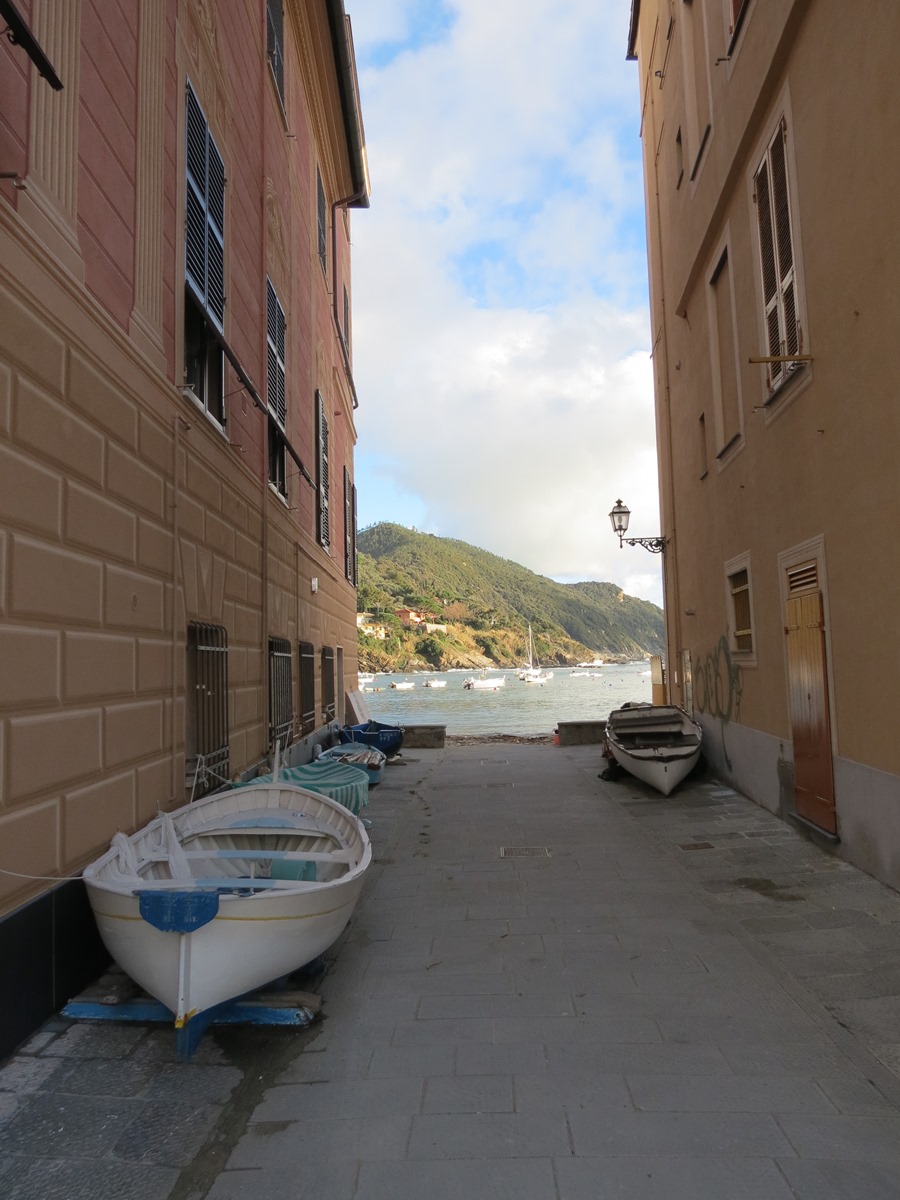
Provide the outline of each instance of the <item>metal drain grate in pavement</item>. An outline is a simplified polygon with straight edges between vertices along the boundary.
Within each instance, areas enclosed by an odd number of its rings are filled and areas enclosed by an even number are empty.
[[[500,847],[500,858],[532,857],[550,857],[549,851],[547,847]]]

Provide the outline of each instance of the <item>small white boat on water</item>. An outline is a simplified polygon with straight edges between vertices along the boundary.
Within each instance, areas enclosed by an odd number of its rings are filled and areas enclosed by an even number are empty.
[[[609,754],[624,770],[667,796],[690,772],[699,760],[703,730],[682,708],[671,705],[629,704],[610,713],[606,725],[606,744]]]
[[[443,688],[447,686],[447,681],[445,680],[428,679],[424,681],[423,686],[427,688]]]
[[[553,673],[542,669],[535,661],[532,630],[530,623],[528,627],[529,661],[528,666],[520,668],[517,672],[517,678],[526,683],[537,683],[541,684],[553,678]]]
[[[360,673],[358,676],[358,682],[361,688],[374,682],[374,674],[368,673]]]
[[[495,690],[505,685],[506,681],[506,676],[489,676],[483,672],[480,675],[467,678],[463,682],[463,688],[469,690]]]
[[[162,813],[134,835],[115,834],[109,850],[84,870],[83,878],[101,937],[112,958],[135,982],[172,1012],[176,1029],[186,1031],[192,1022],[201,1033],[214,1008],[294,971],[318,957],[336,941],[350,919],[372,859],[371,845],[362,822],[335,800],[291,784],[276,782],[237,788],[202,799],[169,813]]]
[[[415,687],[415,681],[393,681],[390,685],[391,689],[402,690],[409,690]]]

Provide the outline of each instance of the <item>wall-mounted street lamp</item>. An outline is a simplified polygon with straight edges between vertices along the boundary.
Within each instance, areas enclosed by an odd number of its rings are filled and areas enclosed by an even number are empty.
[[[613,531],[619,537],[620,548],[626,543],[632,546],[639,545],[653,553],[664,553],[667,543],[667,538],[663,536],[652,538],[628,538],[624,536],[628,528],[630,516],[630,511],[621,500],[617,500],[609,515]]]

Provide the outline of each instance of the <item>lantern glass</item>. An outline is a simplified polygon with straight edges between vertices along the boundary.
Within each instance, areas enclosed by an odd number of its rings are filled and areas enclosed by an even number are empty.
[[[609,515],[613,531],[617,535],[621,537],[627,531],[630,517],[630,510],[623,504],[621,500],[618,500]]]

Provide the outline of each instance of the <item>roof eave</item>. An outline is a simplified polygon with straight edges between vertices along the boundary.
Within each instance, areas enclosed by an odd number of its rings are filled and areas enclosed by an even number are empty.
[[[640,0],[632,0],[626,60],[634,60],[638,57],[635,48],[637,38],[640,4]]]
[[[326,0],[329,27],[337,73],[343,121],[347,142],[352,184],[355,192],[344,201],[349,207],[369,208],[370,184],[351,30],[349,20],[345,12],[343,0]]]

